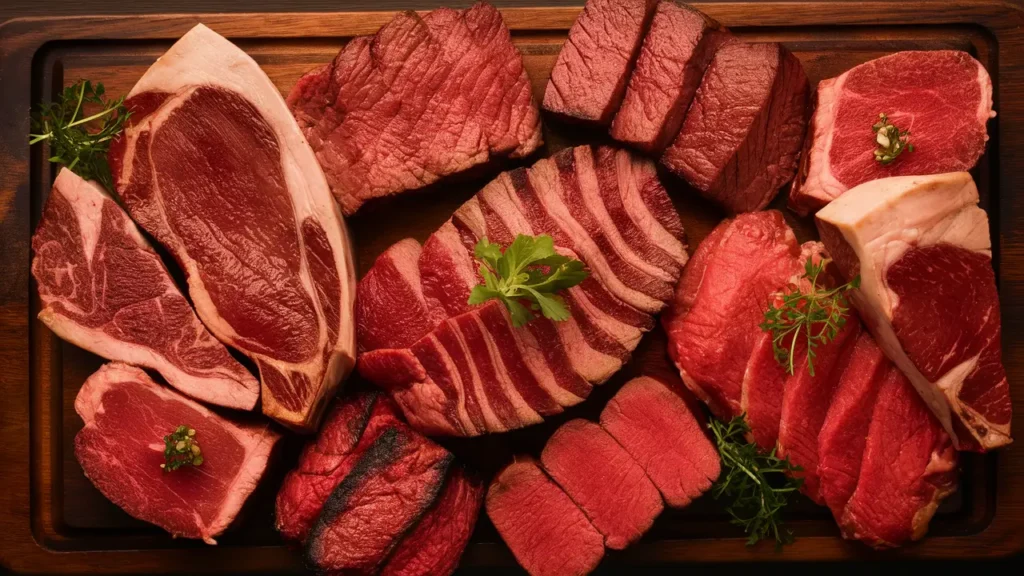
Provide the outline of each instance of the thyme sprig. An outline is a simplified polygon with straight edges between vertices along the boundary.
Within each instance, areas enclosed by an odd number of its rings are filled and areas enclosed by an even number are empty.
[[[890,164],[906,150],[911,152],[915,150],[915,145],[909,142],[910,130],[901,130],[889,121],[887,114],[880,113],[878,122],[872,126],[878,148],[874,152],[875,160],[884,165]]]
[[[172,472],[184,466],[193,466],[197,467],[203,464],[204,460],[201,449],[196,440],[196,430],[189,425],[179,425],[171,434],[164,436],[165,448],[164,452],[165,462],[159,465],[166,472]]]

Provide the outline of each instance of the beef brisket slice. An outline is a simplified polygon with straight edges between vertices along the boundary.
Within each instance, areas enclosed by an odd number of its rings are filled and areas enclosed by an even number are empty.
[[[426,513],[413,530],[404,537],[382,571],[382,576],[448,576],[454,571],[474,529],[484,495],[484,485],[478,480],[471,477],[460,467],[453,467],[450,471],[443,490],[432,508]]]
[[[706,434],[703,414],[694,411],[679,394],[688,394],[677,379],[674,387],[650,377],[640,377],[630,381],[610,400],[601,414],[600,424],[640,465],[660,492],[669,506],[682,508],[705,492],[718,477],[720,470],[719,458],[715,448]]]
[[[661,0],[657,5],[630,79],[625,96],[612,124],[611,137],[648,153],[660,154],[678,134],[687,110],[716,51],[730,37],[713,20],[690,6],[674,0]]]
[[[482,1],[465,11],[442,8],[421,16],[411,11],[400,13],[371,37],[356,37],[344,47],[331,64],[302,76],[288,97],[288,103],[319,160],[333,192],[346,215],[354,213],[366,200],[418,188],[498,157],[524,157],[541,144],[540,119],[522,59],[498,10]]]
[[[448,452],[425,438],[401,426],[393,426],[384,431],[362,455],[355,466],[329,497],[309,537],[306,549],[306,559],[309,565],[320,571],[332,573],[375,574],[406,532],[415,525],[433,504],[439,493],[452,458]]]
[[[542,471],[535,461],[529,458],[519,457],[496,476],[488,490],[485,506],[489,517],[504,541],[526,571],[535,576],[576,576],[591,573],[604,556],[603,538],[573,501]]]
[[[230,524],[264,473],[270,452],[280,436],[265,423],[237,422],[214,413],[198,403],[157,384],[141,369],[111,362],[103,366],[84,383],[75,400],[75,410],[85,423],[74,439],[75,456],[87,477],[103,495],[133,517],[155,524],[178,537],[202,539],[211,544]],[[195,440],[202,450],[204,461],[199,467],[186,466],[169,473],[160,467],[165,461],[160,439],[183,424],[196,430]]]
[[[605,544],[611,549],[623,549],[639,539],[650,527],[664,507],[660,494],[637,461],[597,424],[578,418],[563,424],[548,441],[541,455],[542,466],[580,508],[593,524],[605,537]]]
[[[780,188],[794,176],[806,126],[809,86],[800,62],[787,50],[777,43],[750,44],[734,41],[720,47],[708,68],[678,135],[662,157],[662,163],[705,196],[734,213],[761,210],[772,200]]]

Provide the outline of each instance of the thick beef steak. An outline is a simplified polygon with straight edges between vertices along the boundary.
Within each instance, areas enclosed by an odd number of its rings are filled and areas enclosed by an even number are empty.
[[[331,63],[302,76],[288,97],[288,102],[327,176],[331,189],[346,214],[353,214],[366,200],[414,189],[495,158],[529,156],[541,143],[540,119],[522,59],[498,10],[482,1],[467,10],[441,8],[421,16],[412,11],[400,13],[373,36],[356,37],[344,47]]]
[[[1001,356],[999,302],[991,260],[991,241],[986,212],[978,206],[978,191],[968,172],[939,175],[895,177],[869,182],[852,189],[818,213],[817,222],[824,243],[846,277],[860,276],[860,288],[853,293],[853,301],[885,353],[905,373],[960,449],[991,449],[1010,443],[1011,399]]]
[[[217,338],[251,357],[260,370],[263,412],[293,429],[307,431],[317,428],[324,407],[355,362],[355,332],[353,319],[354,271],[345,228],[316,159],[273,83],[252,59],[232,43],[199,24],[172,46],[142,77],[129,94],[126,106],[133,111],[123,135],[111,146],[110,161],[117,191],[134,219],[172,253],[188,277],[189,292],[199,317]]]
[[[38,317],[58,336],[103,357],[157,370],[172,386],[195,399],[232,408],[253,409],[259,396],[259,382],[206,330],[172,280],[162,262],[128,216],[98,184],[86,181],[67,169],[60,170],[32,240],[34,254],[32,269],[43,305]]]
[[[157,525],[178,537],[202,539],[210,544],[228,527],[264,473],[269,455],[279,436],[266,424],[236,422],[214,413],[197,403],[157,384],[141,369],[112,362],[103,366],[84,383],[75,400],[75,410],[86,424],[74,439],[75,455],[87,477],[110,500],[134,517]],[[195,438],[205,460],[199,467],[185,466],[170,473],[160,467],[165,462],[163,437],[172,433],[183,424],[196,430]]]
[[[900,52],[861,64],[834,78],[823,80],[818,85],[815,110],[807,136],[800,170],[790,192],[789,206],[800,214],[813,213],[851,188],[868,181],[892,176],[923,175],[970,170],[983,153],[988,139],[986,123],[994,116],[991,79],[983,66],[966,52],[947,50]],[[915,147],[914,152],[906,151],[890,164],[884,165],[875,160],[874,151],[877,147],[870,128],[879,121],[879,113],[885,113],[894,125],[910,132],[910,141]]]

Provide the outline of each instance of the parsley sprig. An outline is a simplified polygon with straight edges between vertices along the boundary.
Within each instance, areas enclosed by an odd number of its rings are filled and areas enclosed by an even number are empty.
[[[164,436],[165,448],[164,452],[165,460],[160,466],[166,472],[171,472],[185,466],[199,466],[203,464],[204,460],[201,449],[196,440],[196,430],[189,425],[179,425],[171,434]]]
[[[805,349],[809,374],[814,377],[814,360],[816,356],[816,348],[833,340],[845,324],[849,310],[848,291],[858,288],[860,284],[859,275],[846,284],[832,289],[823,288],[819,284],[819,277],[831,260],[823,259],[816,263],[810,258],[806,261],[804,277],[810,284],[809,292],[803,292],[800,286],[794,286],[775,300],[764,313],[764,320],[760,325],[761,329],[773,334],[772,345],[776,358],[787,370],[788,374],[795,374],[799,349]]]
[[[887,114],[880,113],[878,122],[872,126],[876,142],[878,146],[874,152],[875,160],[884,165],[890,164],[905,151],[914,152],[915,145],[909,142],[910,130],[901,130],[889,121]]]
[[[558,292],[577,285],[590,276],[582,262],[556,253],[551,235],[530,236],[520,233],[506,249],[484,237],[475,246],[475,256],[480,262],[479,273],[485,282],[473,288],[469,300],[470,305],[481,304],[492,299],[498,299],[506,306],[516,327],[521,327],[540,315],[554,321],[562,321],[570,318],[570,312]]]
[[[745,437],[750,430],[743,414],[726,423],[713,418],[708,425],[713,434],[722,464],[722,474],[713,489],[713,496],[716,500],[726,496],[731,502],[725,510],[731,515],[731,523],[741,527],[748,536],[747,545],[753,545],[762,539],[773,538],[777,547],[793,542],[793,533],[783,526],[782,511],[788,503],[789,496],[801,487],[804,479],[791,477],[791,473],[801,471],[801,467],[791,464],[788,458],[779,459],[774,448],[770,453],[763,453],[756,444],[746,441]]]
[[[44,141],[48,144],[50,153],[49,161],[65,165],[86,180],[95,180],[111,191],[113,185],[107,154],[111,141],[121,132],[130,113],[124,104],[125,96],[112,100],[106,98],[103,84],[82,80],[64,89],[57,102],[41,104],[31,118],[30,146]],[[86,115],[85,107],[99,107],[97,112]]]

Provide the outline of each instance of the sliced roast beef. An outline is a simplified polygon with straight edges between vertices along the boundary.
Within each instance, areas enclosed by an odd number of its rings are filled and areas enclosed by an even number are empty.
[[[103,357],[157,370],[176,389],[194,398],[213,404],[248,410],[254,407],[259,396],[259,383],[206,329],[176,286],[159,257],[119,205],[95,182],[88,182],[66,168],[59,171],[32,240],[34,255],[31,267],[43,305],[38,317],[58,336]]]
[[[894,373],[894,367],[886,358],[869,333],[862,331],[854,345],[849,362],[839,381],[823,425],[818,437],[818,466],[817,473],[820,479],[822,497],[833,513],[837,521],[841,520],[845,507],[856,487],[872,415],[879,389],[887,374]]]
[[[774,198],[779,189],[794,176],[807,122],[808,82],[799,60],[778,43],[751,44],[734,41],[726,44],[717,51],[703,78],[677,137],[661,158],[662,163],[705,196],[734,213],[761,210]]]
[[[660,154],[678,134],[687,110],[716,51],[730,36],[711,19],[692,7],[675,0],[661,0],[657,5],[630,79],[625,96],[612,124],[611,136],[615,139],[633,146],[647,153]]]
[[[333,192],[346,215],[354,213],[366,200],[422,187],[444,177],[497,158],[529,156],[541,143],[540,119],[522,59],[498,10],[482,1],[465,10],[442,8],[421,16],[411,11],[400,13],[373,36],[356,37],[345,46],[330,65],[314,70],[300,79],[288,97],[288,103],[321,164]]]
[[[856,488],[846,507],[840,522],[845,534],[876,547],[891,547],[922,538],[940,501],[956,489],[957,454],[949,437],[905,377],[897,370],[890,370],[890,374],[881,385],[871,419]]]
[[[103,495],[134,517],[157,525],[178,537],[202,539],[210,544],[228,527],[263,475],[271,450],[280,437],[268,425],[231,420],[210,411],[202,405],[157,384],[141,369],[111,362],[103,366],[84,383],[75,400],[75,410],[86,425],[74,436],[75,456],[87,477]],[[194,438],[205,460],[198,466],[184,466],[172,472],[164,470],[163,438],[183,425],[195,430]]]
[[[416,525],[432,506],[441,490],[452,456],[447,451],[404,426],[388,426],[363,453],[351,471],[335,489],[325,503],[322,512],[309,535],[306,550],[307,563],[319,571],[330,573],[373,574],[377,572],[405,534]]]
[[[720,470],[719,455],[705,432],[705,418],[676,376],[675,382],[665,382],[646,376],[630,380],[609,402],[600,415],[600,424],[643,469],[669,506],[682,508],[705,492],[718,477]]]
[[[940,175],[899,177],[877,180],[855,187],[818,213],[817,222],[823,241],[846,277],[860,276],[860,288],[853,293],[853,301],[884,351],[908,377],[959,448],[987,450],[1010,443],[1011,400],[1001,357],[999,302],[991,260],[991,240],[986,212],[978,207],[978,190],[967,172]]]
[[[355,329],[351,314],[355,292],[354,270],[346,230],[316,159],[272,81],[246,53],[200,23],[173,45],[132,88],[125,103],[132,112],[122,135],[111,145],[109,159],[117,193],[136,222],[170,250],[188,277],[189,292],[198,316],[217,338],[251,357],[260,369],[263,413],[296,430],[309,431],[317,428],[325,406],[355,362]]]
[[[605,126],[609,125],[625,94],[631,72],[649,23],[656,0],[588,0],[570,30],[553,69],[545,91],[542,108],[570,120],[590,122]]]
[[[366,451],[383,431],[401,425],[394,406],[388,399],[373,393],[365,393],[338,401],[326,418],[318,436],[304,448],[297,466],[285,478],[277,494],[275,526],[284,538],[297,542],[305,542],[325,503],[333,491],[349,474]]]
[[[470,476],[460,467],[451,468],[444,488],[434,505],[397,546],[381,572],[382,576],[448,576],[454,571],[474,529],[484,495],[484,486],[480,481]]]
[[[541,454],[541,462],[544,469],[580,508],[605,538],[605,545],[613,549],[623,549],[640,538],[664,508],[660,494],[638,462],[597,424],[578,418],[563,424],[548,441]]]
[[[851,188],[868,181],[894,176],[935,174],[970,170],[983,153],[988,139],[986,124],[994,116],[991,78],[982,65],[966,52],[947,50],[899,52],[861,64],[836,77],[820,81],[816,95],[816,107],[807,137],[800,170],[790,192],[789,206],[803,216],[816,211]],[[910,132],[914,151],[906,151],[888,165],[875,160],[876,142],[865,138],[870,128],[878,122],[880,113],[885,113],[894,125]]]
[[[496,476],[488,490],[485,504],[488,515],[498,532],[526,571],[535,576],[575,576],[589,573],[595,569],[604,556],[604,538],[565,492],[557,486],[531,458],[519,457]]]
[[[743,215],[723,222],[703,241],[683,273],[670,311],[662,320],[669,339],[669,352],[688,388],[720,418],[727,420],[740,414],[744,373],[760,333],[759,327],[771,295],[787,284],[800,270],[800,247],[792,231],[776,210]]]

